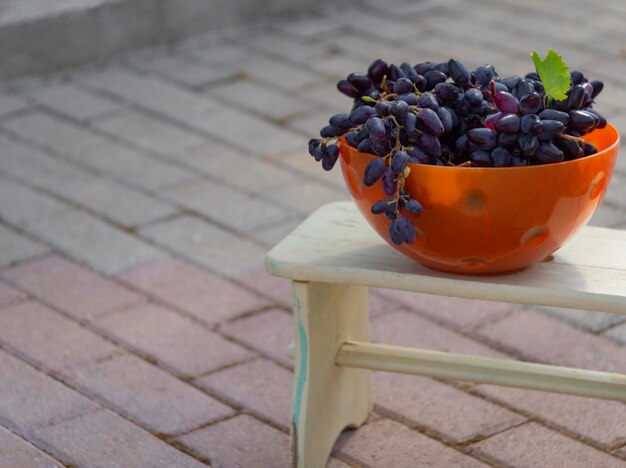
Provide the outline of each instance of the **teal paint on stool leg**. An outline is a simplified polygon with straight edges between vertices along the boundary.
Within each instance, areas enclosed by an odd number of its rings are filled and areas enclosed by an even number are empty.
[[[308,340],[305,329],[302,322],[301,311],[301,304],[299,298],[295,298],[295,303],[297,311],[298,328],[300,348],[299,359],[299,369],[296,381],[296,390],[294,399],[293,414],[296,431],[299,427],[300,413],[302,401],[302,397],[306,380],[308,361]]]

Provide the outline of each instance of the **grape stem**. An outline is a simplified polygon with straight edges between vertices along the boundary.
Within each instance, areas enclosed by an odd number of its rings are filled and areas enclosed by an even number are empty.
[[[558,137],[570,140],[575,141],[579,143],[584,143],[584,139],[579,137],[576,137],[571,135],[563,134],[559,134]]]

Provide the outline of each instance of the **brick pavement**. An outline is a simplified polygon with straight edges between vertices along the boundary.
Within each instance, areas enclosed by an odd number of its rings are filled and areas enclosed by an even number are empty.
[[[626,8],[619,0],[606,1],[590,16],[586,3],[495,0],[466,4],[459,0],[407,2],[362,0],[353,7],[198,37],[176,45],[131,53],[110,63],[64,72],[55,77],[0,84],[0,466],[154,466],[287,467],[292,362],[284,354],[292,333],[289,283],[266,275],[261,266],[264,253],[321,203],[348,198],[339,173],[325,174],[306,155],[305,144],[329,115],[347,108],[348,102],[334,91],[334,81],[380,57],[396,61],[444,60],[454,55],[473,66],[494,62],[501,73],[522,73],[530,70],[529,50],[555,47],[573,65],[607,82],[597,106],[626,133],[626,62],[623,38]],[[328,466],[412,467],[417,466],[626,466],[626,406],[620,403],[379,373],[375,377],[375,412],[362,429],[343,433]],[[518,306],[373,290],[370,295],[373,335],[382,342],[619,371],[626,369],[626,316],[557,309],[529,310]],[[626,228],[626,157],[623,150],[612,186],[593,224]]]

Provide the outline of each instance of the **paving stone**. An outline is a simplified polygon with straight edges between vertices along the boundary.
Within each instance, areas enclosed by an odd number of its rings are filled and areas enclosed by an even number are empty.
[[[368,67],[372,60],[366,60],[350,57],[352,56],[341,54],[335,54],[329,57],[315,57],[309,61],[310,66],[321,74],[323,74],[329,78],[336,80],[344,79],[349,74],[355,72],[366,72]],[[337,93],[336,89],[329,85],[328,90],[329,93]],[[345,106],[345,111],[350,111],[349,107]]]
[[[395,417],[411,427],[424,428],[430,433],[436,433],[442,438],[450,443],[460,443],[480,437],[485,437],[510,427],[524,422],[526,418],[494,404],[432,379],[401,374],[376,372],[374,383],[374,400],[377,405],[393,413]]]
[[[221,333],[234,339],[290,367],[294,366],[292,361],[286,354],[288,345],[293,339],[293,322],[290,314],[277,308],[266,311],[260,312],[244,318],[221,324],[219,329]]]
[[[377,293],[386,298],[393,300],[418,313],[455,328],[464,329],[470,329],[488,321],[504,316],[517,310],[521,310],[520,306],[506,303],[475,300],[408,292],[383,289],[376,289]]]
[[[292,34],[286,34],[273,28],[249,34],[242,38],[242,42],[249,48],[262,51],[270,55],[298,62],[307,63],[311,58],[328,53],[326,46],[318,41],[311,41],[311,39],[304,39]],[[318,22],[323,24],[326,21],[318,19]],[[300,21],[292,21],[294,25],[300,23]]]
[[[0,176],[0,218],[10,223],[17,225],[23,225],[29,222],[32,222],[48,215],[53,215],[65,212],[69,207],[67,205],[45,196],[18,183],[4,177]]]
[[[118,313],[110,314],[94,319],[94,325],[103,332],[111,336],[140,353],[147,355],[176,374],[186,376],[197,376],[252,357],[252,353],[191,321],[161,306],[154,304],[141,304]]]
[[[166,124],[137,112],[126,111],[123,113],[119,113],[107,119],[102,119],[93,124],[94,127],[119,139],[138,146],[144,149],[170,157],[172,153],[180,152],[202,144],[205,140],[194,133],[183,130],[172,125]]]
[[[26,229],[30,232],[53,245],[70,256],[86,263],[95,269],[108,274],[118,273],[123,270],[164,257],[164,253],[156,248],[147,244],[138,238],[114,227],[86,213],[75,210],[67,210],[61,213],[52,213],[30,222]]]
[[[283,21],[275,25],[278,29],[286,31],[292,34],[301,36],[310,39],[316,39],[327,34],[330,34],[346,25],[345,18],[340,16],[335,17],[329,16],[320,16],[308,19],[300,18],[296,21],[291,19]]]
[[[288,279],[276,277],[269,274],[264,267],[245,273],[236,277],[236,281],[259,293],[272,299],[273,301],[290,309],[292,305],[292,292],[291,281]]]
[[[0,137],[0,170],[28,184],[34,185],[72,202],[86,207],[126,227],[148,222],[174,213],[176,209],[165,201],[150,198],[141,192],[102,177],[93,172],[50,156],[34,148],[14,142],[5,137]]]
[[[100,115],[109,113],[121,108],[123,105],[118,102],[107,99],[84,90],[71,83],[65,83],[41,88],[37,91],[27,95],[37,103],[44,105],[68,116],[80,120],[87,120]]]
[[[286,429],[290,427],[291,413],[291,397],[293,378],[291,372],[265,359],[259,359],[226,369],[196,380],[196,384],[248,410],[256,413],[270,420]]]
[[[265,227],[253,231],[249,233],[252,238],[261,244],[269,248],[273,247],[288,236],[292,232],[305,220],[301,217],[290,219]]]
[[[247,415],[241,415],[233,418],[190,433],[177,439],[195,452],[209,459],[214,468],[247,467],[269,468],[289,466],[289,436]]]
[[[23,292],[13,287],[2,281],[0,281],[0,306],[4,306],[27,298],[27,295]]]
[[[583,439],[589,440],[608,449],[626,441],[626,427],[623,423],[626,419],[626,405],[620,402],[535,391],[487,385],[478,385],[473,389],[481,394],[514,408],[532,415],[536,420],[545,421],[555,426],[563,428]]]
[[[343,193],[346,191],[346,184],[342,172],[339,167],[332,171],[328,172],[321,169],[320,164],[313,159],[304,148],[299,148],[297,151],[273,155],[269,156],[277,163],[291,170],[306,176],[324,184],[326,186],[330,185]]]
[[[91,331],[79,325],[40,303],[33,301],[23,301],[0,309],[0,342],[7,348],[31,362],[39,368],[61,373],[70,368],[90,363],[123,351]]]
[[[118,410],[120,414],[156,433],[165,434],[173,434],[191,430],[199,426],[235,413],[232,409],[171,375],[133,355],[126,353],[76,368],[66,373],[73,384],[82,389],[88,394]]]
[[[2,397],[0,401],[0,421],[2,425],[22,435],[29,434],[37,427],[44,427],[58,421],[73,417],[97,409],[98,405],[50,377],[38,371],[29,365],[4,351],[0,350],[0,393]]]
[[[0,223],[0,266],[6,266],[19,261],[25,260],[43,254],[49,250],[47,247],[24,236]]]
[[[215,221],[237,231],[244,232],[251,231],[261,226],[269,226],[288,217],[288,211],[263,201],[258,198],[209,180],[198,180],[163,191],[163,196],[188,208],[204,214]]]
[[[322,127],[310,127],[320,121],[319,119],[323,118],[322,123],[327,124],[330,116],[334,113],[348,112],[351,107],[349,98],[338,92],[334,80],[326,79],[315,84],[315,85],[299,90],[293,95],[298,96],[302,95],[327,109],[325,112],[312,111],[308,118],[306,115],[293,117],[293,121],[299,122],[298,128],[302,131],[306,130],[307,133],[312,131],[316,136]],[[313,118],[314,113],[318,116]]]
[[[461,466],[466,467],[485,467],[486,465],[443,444],[396,422],[386,419],[379,419],[356,430],[343,432],[335,446],[335,451],[351,458],[359,463],[382,468],[406,468],[418,466],[441,467]]]
[[[609,338],[617,341],[622,344],[626,345],[626,323],[619,325],[609,329],[602,334]]]
[[[238,187],[245,191],[263,193],[272,190],[276,187],[292,183],[296,177],[293,173],[282,168],[275,164],[269,163],[263,159],[252,155],[245,156],[228,146],[211,142],[211,143],[195,147],[174,156],[186,164],[216,179]]]
[[[99,410],[36,431],[35,436],[38,442],[47,448],[53,455],[66,463],[82,466],[96,467],[113,466],[126,467],[131,462],[133,467],[168,468],[175,466],[181,468],[206,466],[155,437],[137,426],[107,410]]]
[[[81,266],[77,265],[57,256],[51,256],[20,265],[2,272],[1,275],[8,281],[26,291],[31,295],[77,319],[82,320],[116,310],[120,310],[135,304],[145,301],[145,297],[115,282],[104,278]]]
[[[246,47],[232,42],[229,42],[204,35],[186,40],[181,46],[179,50],[191,56],[193,60],[200,59],[212,65],[222,65],[242,62],[246,59],[251,58],[253,55]]]
[[[250,78],[256,79],[285,90],[292,91],[304,88],[316,83],[324,79],[323,75],[312,72],[308,70],[296,67],[278,60],[258,55],[236,64],[238,72]],[[277,77],[280,77],[279,84],[276,83]]]
[[[135,288],[173,308],[185,311],[208,325],[213,325],[221,321],[233,318],[247,312],[262,308],[268,305],[268,301],[197,267],[178,259],[166,259],[122,273],[120,279]]]
[[[578,328],[594,332],[601,330],[621,322],[626,321],[626,315],[584,310],[562,308],[550,307],[535,307],[538,309],[552,316],[565,321],[573,325]]]
[[[181,54],[173,55],[165,55],[159,53],[155,55],[132,58],[130,62],[133,67],[162,76],[187,86],[196,87],[202,87],[206,86],[210,83],[233,78],[235,74],[232,69],[232,65],[223,62],[220,67],[203,65],[194,59]]]
[[[163,246],[188,259],[198,263],[221,275],[229,276],[237,275],[256,268],[263,264],[265,254],[265,250],[249,241],[237,237],[229,232],[191,216],[183,216],[172,220],[155,224],[140,230],[142,235],[158,244]]]
[[[612,205],[617,208],[622,209],[622,210],[626,208],[626,177],[624,177],[619,174],[614,173],[611,182],[608,187],[604,200]]]
[[[332,201],[345,200],[350,199],[346,189],[342,190],[333,189],[312,181],[303,182],[282,187],[267,193],[268,197],[276,202],[281,203],[296,210],[301,213],[309,214],[321,206]]]
[[[24,100],[16,96],[9,95],[5,94],[0,94],[0,115],[4,115],[24,109],[28,108],[29,104]]]
[[[26,468],[61,468],[62,465],[51,457],[3,427],[0,427],[0,459],[5,467]]]
[[[269,117],[276,119],[284,119],[297,114],[305,112],[312,108],[316,107],[315,103],[304,98],[294,98],[252,82],[243,80],[224,85],[214,89],[209,89],[209,94],[218,99],[234,103],[239,106]]]
[[[103,172],[139,187],[151,189],[180,182],[195,177],[192,173],[171,164],[149,157],[120,145],[106,138],[76,126],[66,123],[43,114],[31,114],[5,122],[3,126],[26,140],[36,143],[49,149],[62,156],[67,157],[95,170]]]
[[[527,311],[521,311],[499,321],[485,325],[479,329],[479,334],[494,342],[513,350],[519,353],[526,358],[535,361],[574,367],[622,373],[626,371],[626,348],[602,337],[583,332],[564,323],[539,312]]]
[[[297,115],[289,119],[287,125],[293,128],[311,136],[311,138],[317,137],[321,129],[328,124],[329,117],[334,114],[326,109],[322,110],[309,112],[303,114]]]
[[[487,346],[443,327],[407,311],[400,311],[375,318],[371,323],[371,330],[374,341],[382,343],[403,346],[415,347],[433,350],[458,353],[463,353],[500,358],[510,358],[510,357]]]
[[[530,423],[506,431],[479,442],[471,446],[471,452],[486,458],[495,464],[521,466],[542,466],[576,468],[607,467],[623,467],[624,463],[619,460],[588,446],[534,423]]]

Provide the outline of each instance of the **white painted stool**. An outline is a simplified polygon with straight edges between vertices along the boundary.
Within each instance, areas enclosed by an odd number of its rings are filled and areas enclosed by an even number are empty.
[[[365,421],[372,408],[371,391],[371,370],[380,370],[601,398],[626,401],[626,375],[369,343],[367,287],[378,287],[465,298],[584,309],[607,312],[626,313],[626,232],[596,227],[586,227],[555,254],[552,261],[538,264],[520,272],[505,275],[481,277],[446,274],[427,269],[387,245],[369,226],[351,201],[323,206],[267,254],[266,267],[271,274],[293,280],[295,331],[294,353],[296,360],[291,432],[293,465],[302,468],[323,467],[340,432],[347,427],[358,427]]]

